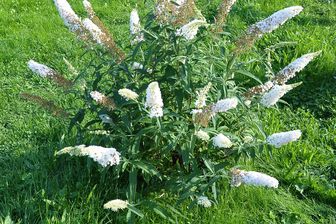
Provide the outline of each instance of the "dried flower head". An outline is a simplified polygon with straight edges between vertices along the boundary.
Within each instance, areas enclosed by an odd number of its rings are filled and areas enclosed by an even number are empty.
[[[206,101],[207,95],[210,89],[211,89],[212,84],[210,81],[204,88],[199,91],[196,92],[197,96],[197,99],[195,103],[195,107],[198,109],[200,109],[204,107],[205,105],[206,107]]]
[[[237,187],[243,184],[255,186],[261,186],[273,188],[278,188],[279,183],[277,179],[266,174],[258,172],[252,171],[247,171],[236,169],[231,170],[232,176],[231,186]]]
[[[321,51],[316,52],[307,54],[306,54],[297,59],[291,63],[279,72],[277,74],[272,80],[274,83],[274,84],[281,85],[285,84],[288,80],[294,77],[295,77],[296,73],[301,71],[304,67],[308,65],[310,61],[311,61],[321,53]]]
[[[91,158],[95,161],[99,163],[101,165],[105,167],[109,166],[118,165],[120,162],[120,153],[114,148],[106,148],[99,146],[92,146],[78,145],[80,146],[71,147],[67,147],[57,152],[57,155],[68,154],[71,156],[87,156]]]
[[[149,115],[151,118],[156,117],[161,117],[163,116],[163,112],[162,108],[163,106],[163,102],[162,98],[161,93],[158,82],[153,82],[149,84],[146,91],[146,98],[145,107],[150,109],[150,115]]]
[[[117,199],[109,201],[105,204],[104,205],[104,209],[111,209],[112,211],[117,212],[118,210],[122,210],[127,208],[128,202],[123,200]]]
[[[56,104],[52,101],[46,99],[39,96],[28,93],[21,93],[20,96],[24,99],[39,105],[40,106],[45,109],[52,113],[55,116],[63,117],[64,118],[68,118],[69,116],[69,115],[63,108],[56,106]]]
[[[102,105],[110,110],[114,110],[116,107],[116,106],[114,102],[111,98],[107,97],[103,94],[97,91],[94,91],[90,92],[90,94],[91,98],[99,104]]]
[[[230,148],[234,145],[233,144],[230,139],[226,136],[222,134],[219,134],[213,138],[213,144],[215,147],[224,148]]]
[[[265,83],[260,85],[255,86],[249,89],[244,93],[244,97],[247,99],[250,99],[257,95],[263,94],[268,91],[274,86],[273,82],[269,81]]]
[[[214,113],[225,112],[231,109],[233,109],[237,107],[238,103],[238,99],[236,98],[229,98],[227,99],[219,100],[217,103],[212,106],[212,112]]]
[[[280,99],[282,97],[288,92],[294,88],[300,85],[302,83],[296,83],[298,84],[284,85],[275,85],[270,91],[263,95],[262,99],[261,100],[261,104],[265,106],[266,107],[270,107],[276,104]]]
[[[205,20],[194,19],[196,20],[194,20],[183,26],[175,32],[177,36],[182,36],[188,40],[190,40],[194,39],[197,34],[199,27],[208,25],[207,24]]]
[[[136,100],[139,96],[139,95],[131,90],[130,90],[126,88],[118,90],[118,94],[122,96],[122,97],[128,101],[129,100]]]
[[[267,143],[277,148],[280,148],[281,146],[286,144],[290,142],[296,141],[301,137],[302,133],[300,130],[293,130],[295,131],[291,131],[278,133],[273,134],[267,137]]]
[[[224,24],[228,15],[231,10],[232,6],[235,4],[236,0],[223,0],[219,8],[218,13],[216,17],[216,23],[217,31],[222,31],[222,27]]]
[[[130,31],[131,35],[135,38],[132,40],[132,44],[138,43],[144,40],[144,37],[142,31],[141,33],[141,28],[140,19],[138,13],[136,9],[133,9],[130,16]]]
[[[202,206],[206,208],[211,207],[211,204],[212,206],[210,199],[209,201],[208,197],[204,196],[201,196],[197,198],[197,204]]]
[[[210,137],[208,133],[202,130],[200,130],[195,133],[196,137],[204,141],[209,141]]]
[[[81,33],[83,32],[81,20],[78,16],[73,10],[70,5],[66,0],[54,0],[54,2],[59,13],[65,24],[72,32]]]

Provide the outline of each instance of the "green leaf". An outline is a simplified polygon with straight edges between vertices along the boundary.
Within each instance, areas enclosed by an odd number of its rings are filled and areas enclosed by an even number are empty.
[[[137,209],[135,206],[128,204],[127,207],[129,210],[130,211],[135,214],[142,218],[144,217],[144,215],[141,210]]]

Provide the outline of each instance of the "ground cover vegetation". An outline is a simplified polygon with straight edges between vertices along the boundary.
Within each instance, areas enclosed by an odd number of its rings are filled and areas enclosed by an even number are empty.
[[[0,160],[2,169],[0,190],[1,194],[1,218],[3,222],[33,223],[38,222],[63,223],[112,223],[136,220],[143,223],[153,223],[175,221],[181,222],[220,223],[267,222],[280,223],[335,223],[335,101],[335,14],[335,3],[326,1],[290,2],[257,1],[237,2],[226,19],[222,21],[217,17],[219,1],[209,3],[205,1],[195,2],[203,15],[196,13],[200,28],[197,37],[177,29],[190,21],[173,21],[177,25],[159,26],[145,18],[153,7],[151,2],[136,3],[144,31],[129,35],[129,14],[136,5],[135,1],[102,2],[92,1],[96,14],[89,16],[97,25],[97,14],[113,35],[114,43],[106,42],[89,32],[82,36],[86,41],[80,41],[65,28],[52,2],[3,1],[1,6],[2,24],[8,24],[1,28],[1,78],[2,94],[1,109]],[[274,84],[284,85],[273,75],[305,53],[322,51],[302,72],[288,83],[304,82],[289,92],[283,99],[288,103],[267,109],[259,104],[260,98],[254,98],[250,107],[245,89],[273,80]],[[244,35],[247,28],[278,10],[293,5],[302,5],[304,9],[302,13],[277,30],[260,38],[250,50],[240,53],[232,44]],[[278,190],[249,186],[231,187],[232,167],[247,170],[257,170],[277,178],[280,182]],[[120,154],[113,150],[108,151],[114,159],[92,155],[90,148],[79,147],[67,148],[60,152],[89,155],[104,166],[117,165],[106,169],[88,158],[73,158],[55,153],[64,147],[82,144],[115,147]],[[300,141],[277,148],[265,144],[267,135],[295,129],[303,131]],[[27,62],[32,59],[52,67],[52,80],[43,79],[27,69]],[[128,200],[125,211],[115,212],[103,209],[103,205],[113,198]],[[88,17],[81,3],[69,1],[81,18]],[[196,136],[208,141],[207,135],[198,131],[205,131],[219,141],[204,143]],[[200,97],[202,90],[209,93],[205,103],[215,106],[205,107]],[[263,185],[277,187],[278,183],[267,177]],[[193,109],[202,110],[202,117],[189,114]],[[116,48],[132,52],[129,57],[117,52]],[[161,24],[175,18],[163,14]],[[86,42],[90,40],[105,45],[98,47]],[[64,58],[75,67],[77,71],[66,65]],[[239,52],[238,59],[232,60],[233,52]],[[211,109],[213,119],[203,112]],[[127,90],[117,91],[127,87],[141,96]],[[162,93],[163,103],[156,97]],[[35,105],[28,101],[35,101],[43,106]],[[265,105],[271,101],[261,98]],[[39,67],[31,61],[30,67]],[[98,90],[110,97],[99,95]],[[72,117],[72,124],[69,132],[69,122]],[[140,131],[142,138],[135,138]],[[106,115],[111,116],[112,125]],[[81,80],[86,80],[85,88]],[[172,41],[175,48],[170,49]],[[88,21],[86,27],[92,27]]]

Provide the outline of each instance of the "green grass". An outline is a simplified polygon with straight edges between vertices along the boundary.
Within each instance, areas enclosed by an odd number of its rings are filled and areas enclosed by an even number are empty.
[[[0,3],[0,88],[0,180],[0,220],[4,221],[7,216],[17,223],[123,223],[126,213],[113,213],[102,209],[103,203],[118,196],[123,197],[123,186],[112,186],[113,180],[106,172],[100,173],[94,164],[84,159],[56,159],[53,153],[63,145],[61,140],[69,121],[52,116],[39,107],[26,102],[19,98],[19,93],[26,91],[44,96],[56,101],[58,105],[65,106],[72,100],[67,97],[60,97],[63,93],[48,81],[39,79],[27,69],[26,62],[31,58],[56,68],[68,77],[72,78],[63,62],[63,56],[80,69],[87,59],[81,57],[84,50],[72,34],[67,31],[57,13],[52,1],[4,0]],[[236,189],[225,189],[218,206],[208,209],[194,208],[190,212],[184,204],[179,208],[187,218],[178,221],[188,223],[336,223],[336,161],[335,157],[336,141],[336,81],[333,77],[336,73],[336,5],[335,1],[312,0],[300,1],[250,0],[240,2],[235,6],[229,19],[230,29],[233,33],[240,33],[249,25],[284,7],[294,5],[302,5],[306,8],[302,14],[262,40],[258,42],[259,52],[278,41],[296,41],[297,45],[280,49],[273,55],[274,71],[279,70],[294,58],[311,51],[323,50],[322,56],[313,62],[295,80],[303,80],[304,84],[285,97],[291,106],[283,106],[260,113],[266,129],[269,133],[294,129],[303,129],[302,141],[259,155],[255,161],[240,161],[241,166],[249,169],[262,170],[280,179],[280,190],[244,187]],[[137,1],[110,1],[91,0],[98,14],[122,46],[128,37],[128,12],[136,5]],[[210,20],[219,1],[209,4],[205,1],[196,1]],[[147,211],[142,223],[165,223],[151,211]],[[79,0],[70,2],[81,15],[85,15]],[[174,203],[174,198],[165,195],[159,200],[163,203]],[[75,140],[66,138],[64,143],[71,145]],[[147,197],[159,197],[160,193],[153,193]],[[142,8],[149,8],[142,2],[137,5]],[[257,69],[256,75],[263,76]]]

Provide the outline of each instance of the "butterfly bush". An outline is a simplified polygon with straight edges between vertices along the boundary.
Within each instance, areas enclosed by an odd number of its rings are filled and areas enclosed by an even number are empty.
[[[262,153],[260,149],[272,147],[278,148],[284,145],[298,140],[301,136],[301,130],[276,133],[268,133],[269,125],[264,128],[262,118],[258,118],[259,112],[275,106],[285,94],[302,83],[286,83],[318,56],[321,52],[308,53],[295,60],[264,82],[250,75],[255,67],[261,67],[255,59],[256,66],[244,61],[253,44],[265,34],[273,31],[290,19],[296,16],[304,9],[300,6],[294,6],[279,11],[267,18],[250,26],[242,36],[222,35],[226,28],[225,22],[235,2],[234,0],[223,0],[219,8],[214,25],[207,21],[193,0],[182,0],[178,1],[160,0],[148,15],[143,27],[139,24],[141,19],[136,9],[130,11],[130,37],[124,50],[119,47],[109,30],[97,16],[91,3],[87,0],[82,1],[88,15],[86,19],[80,19],[66,0],[54,0],[57,9],[66,26],[84,41],[87,54],[91,59],[81,70],[71,73],[76,76],[71,84],[75,84],[84,78],[85,84],[81,89],[74,88],[67,92],[78,99],[69,112],[72,116],[69,127],[70,133],[76,135],[76,146],[67,146],[56,153],[58,155],[85,156],[96,162],[102,172],[114,177],[115,184],[120,187],[114,198],[126,198],[127,200],[114,199],[101,206],[117,213],[127,209],[126,219],[130,223],[136,222],[135,215],[143,217],[142,208],[146,206],[160,215],[165,214],[175,221],[177,212],[165,205],[160,205],[159,200],[144,200],[139,190],[155,185],[154,191],[161,191],[161,186],[165,186],[176,202],[188,201],[208,209],[217,201],[222,187],[218,189],[218,184],[227,186],[231,178],[231,186],[250,185],[277,188],[279,184],[277,179],[260,172],[231,169],[249,158],[253,159],[257,151]],[[31,60],[27,64],[31,70],[43,77],[61,77],[55,70]],[[51,111],[59,113],[60,109],[55,105],[25,92],[24,98],[36,102],[45,107],[52,105]],[[247,88],[248,81],[259,81],[258,85]],[[245,79],[237,78],[236,74],[247,75]]]

